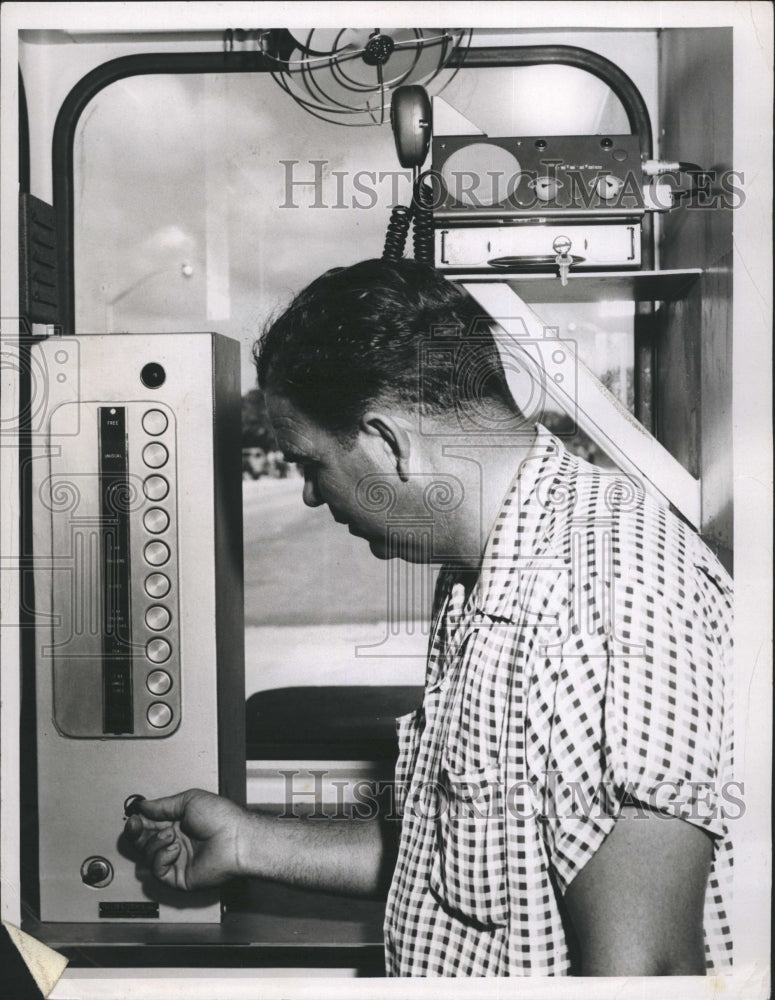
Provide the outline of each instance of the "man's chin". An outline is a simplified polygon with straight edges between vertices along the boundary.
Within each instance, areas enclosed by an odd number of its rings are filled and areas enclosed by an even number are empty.
[[[368,544],[371,552],[374,556],[380,559],[389,559],[398,557],[398,554],[390,549],[384,539],[367,539]]]
[[[367,539],[371,553],[376,557],[383,560],[398,559],[411,563],[420,563],[430,561],[426,558],[423,558],[409,546],[395,543],[390,544],[383,538],[377,539]]]

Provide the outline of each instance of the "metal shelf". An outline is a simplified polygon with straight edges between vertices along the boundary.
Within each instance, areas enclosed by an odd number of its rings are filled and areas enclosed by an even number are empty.
[[[683,297],[701,276],[702,269],[690,269],[655,271],[617,271],[586,273],[569,273],[567,285],[563,287],[557,274],[509,273],[492,269],[485,272],[446,273],[451,280],[468,284],[483,282],[490,283],[497,282],[509,285],[525,303],[594,302],[604,300],[626,300],[656,302],[672,301]]]

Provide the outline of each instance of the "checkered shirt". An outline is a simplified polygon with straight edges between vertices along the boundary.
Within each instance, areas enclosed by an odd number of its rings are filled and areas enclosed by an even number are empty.
[[[536,446],[520,468],[491,531],[478,578],[467,594],[459,571],[443,567],[437,587],[423,706],[397,721],[399,738],[396,786],[403,831],[386,912],[385,940],[389,976],[546,975],[569,973],[570,963],[561,916],[561,896],[615,825],[623,805],[648,806],[698,825],[713,835],[714,859],[706,895],[704,926],[708,967],[718,969],[732,962],[727,908],[732,853],[725,824],[724,782],[731,780],[731,584],[728,575],[694,532],[644,494],[633,479],[595,467],[570,455],[556,438],[540,427]]]

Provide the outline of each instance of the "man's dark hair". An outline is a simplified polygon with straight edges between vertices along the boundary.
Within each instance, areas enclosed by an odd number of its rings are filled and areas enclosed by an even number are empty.
[[[267,327],[253,349],[260,387],[284,396],[317,423],[345,438],[353,434],[363,413],[377,401],[418,408],[424,415],[460,412],[467,407],[481,408],[484,401],[515,413],[516,409],[507,385],[503,366],[492,332],[492,321],[466,292],[429,266],[410,260],[389,261],[374,259],[327,271],[297,295],[285,312]]]

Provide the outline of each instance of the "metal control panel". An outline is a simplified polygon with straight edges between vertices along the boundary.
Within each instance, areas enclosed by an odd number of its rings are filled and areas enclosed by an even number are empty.
[[[434,137],[429,185],[433,188],[435,267],[448,272],[557,272],[564,286],[569,271],[641,268],[642,220],[648,208],[638,136],[632,135],[493,137],[481,135],[442,135]]]
[[[468,219],[506,221],[530,217],[597,218],[641,217],[646,209],[639,142],[635,135],[496,137],[467,135],[434,137],[432,144],[432,173],[436,188],[434,212],[435,219],[448,223]]]
[[[82,477],[72,503],[51,504],[53,558],[64,561],[72,554],[91,585],[89,604],[83,604],[84,589],[71,587],[63,577],[56,588],[56,607],[64,622],[84,624],[61,636],[52,649],[55,723],[62,735],[85,738],[157,738],[169,735],[180,723],[182,709],[180,664],[176,428],[175,414],[168,406],[152,400],[113,404],[100,400],[64,403],[51,413],[51,438],[62,438],[67,427],[79,426],[78,452],[95,455],[96,474]],[[60,447],[50,455],[50,476],[44,485],[52,497],[67,498],[74,481],[72,451]]]
[[[245,786],[241,480],[241,396],[238,343],[216,334],[54,336],[32,348],[31,457],[35,600],[35,695],[36,705],[40,919],[45,922],[215,923],[222,919],[218,890],[187,894],[164,887],[145,870],[120,835],[136,797],[156,798],[197,786],[244,802]]]

